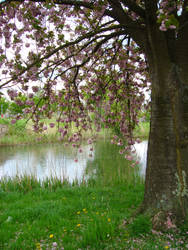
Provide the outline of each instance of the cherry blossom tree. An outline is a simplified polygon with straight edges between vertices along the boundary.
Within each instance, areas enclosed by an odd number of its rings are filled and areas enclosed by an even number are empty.
[[[35,124],[34,129],[39,132],[44,129],[44,124],[40,122],[41,115],[49,117],[53,116],[52,104],[57,103],[59,116],[57,120],[62,140],[67,134],[69,127],[73,122],[79,131],[67,139],[76,146],[81,138],[82,130],[91,129],[91,112],[95,113],[94,118],[95,125],[99,130],[102,123],[109,127],[116,127],[121,135],[121,140],[116,135],[112,141],[123,147],[122,153],[129,149],[135,140],[132,133],[133,128],[138,122],[138,114],[144,104],[144,92],[151,88],[151,117],[144,199],[140,211],[152,213],[153,219],[154,228],[167,228],[171,225],[175,226],[183,221],[187,215],[188,151],[188,49],[187,41],[188,37],[188,0],[61,0],[48,1],[42,0],[28,1],[20,0],[16,1],[6,0],[0,3],[0,33],[1,43],[0,52],[1,78],[0,89],[7,88],[9,96],[16,101],[20,91],[28,95],[26,113],[31,114],[31,118]],[[40,91],[40,97],[37,104],[32,101],[33,96]],[[128,141],[128,145],[124,149],[122,137]],[[15,118],[20,119],[20,114]]]

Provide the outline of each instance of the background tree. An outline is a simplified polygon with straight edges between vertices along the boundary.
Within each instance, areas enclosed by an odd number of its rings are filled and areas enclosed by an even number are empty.
[[[18,116],[22,114],[23,114],[25,107],[26,109],[26,105],[25,103],[27,99],[26,95],[24,95],[20,93],[19,94],[15,99],[14,97],[14,101],[10,101],[9,104],[9,111],[11,115],[18,115]]]
[[[9,102],[6,98],[2,97],[0,97],[0,104],[1,114],[5,114],[7,111],[9,107]]]
[[[101,105],[101,96],[108,96],[105,112],[109,115],[108,123],[118,122],[123,136],[128,138],[131,134],[132,125],[137,123],[137,112],[141,107],[143,100],[143,88],[147,86],[148,76],[151,83],[151,119],[144,200],[142,206],[142,211],[149,211],[155,216],[153,221],[154,227],[174,227],[177,222],[182,222],[187,214],[188,153],[187,155],[188,138],[188,48],[187,44],[188,32],[188,0],[100,0],[96,1],[56,0],[52,2],[43,0],[33,1],[10,1],[1,2],[1,14],[0,19],[1,27],[0,35],[4,44],[1,48],[0,64],[6,79],[2,80],[0,88],[8,87],[12,84],[20,84],[23,91],[28,89],[31,82],[43,81],[43,95],[50,104],[57,100],[59,104],[60,115],[58,122],[65,124],[61,132],[64,137],[70,123],[74,122],[79,129],[90,129],[90,117],[87,112],[96,111],[95,107]],[[40,112],[33,105],[30,109],[35,126],[35,130],[39,129]],[[75,136],[68,139],[73,142],[78,141],[82,133],[78,132]],[[62,87],[57,99],[54,89],[59,83]],[[114,103],[118,103],[122,108],[121,112],[114,112]],[[52,112],[43,108],[44,112],[50,116]],[[110,82],[104,80],[104,76],[110,76]],[[133,138],[129,137],[129,146],[134,142]],[[13,57],[8,55],[12,50],[15,52]],[[33,86],[33,91],[37,93],[37,86]],[[15,96],[14,91],[11,96]],[[117,142],[121,145],[122,141]],[[91,100],[95,102],[94,106]]]

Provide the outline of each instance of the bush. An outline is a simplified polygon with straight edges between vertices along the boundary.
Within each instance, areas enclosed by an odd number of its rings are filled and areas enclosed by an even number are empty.
[[[0,118],[0,124],[6,125],[10,124],[10,121],[8,119],[4,118]]]

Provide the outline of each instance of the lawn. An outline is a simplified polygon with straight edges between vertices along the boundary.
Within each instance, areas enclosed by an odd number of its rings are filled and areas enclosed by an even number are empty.
[[[176,234],[168,232],[164,234],[159,232],[155,232],[151,230],[151,223],[149,217],[142,215],[131,217],[143,199],[144,187],[143,183],[126,184],[107,186],[98,185],[93,180],[88,183],[76,184],[71,185],[66,182],[63,183],[58,180],[49,180],[41,183],[33,178],[25,177],[21,179],[17,178],[13,180],[1,180],[0,185],[0,249],[68,249],[135,249],[184,249],[188,248],[187,233],[188,229],[186,225]]]

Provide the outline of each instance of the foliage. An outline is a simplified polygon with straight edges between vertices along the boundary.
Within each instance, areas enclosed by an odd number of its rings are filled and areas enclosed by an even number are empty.
[[[20,94],[15,100],[15,102],[10,102],[9,109],[10,114],[12,115],[16,115],[20,116],[18,115],[23,114],[23,109],[27,106],[25,105],[26,97],[27,96],[23,95]]]
[[[2,97],[0,97],[0,108],[1,114],[5,114],[9,107],[9,103],[6,98]]]
[[[135,136],[143,140],[144,138],[144,140],[148,139],[149,136],[150,124],[149,122],[140,122],[138,126],[135,127],[134,132],[133,132]]]
[[[8,125],[10,122],[8,119],[4,118],[0,118],[0,124],[3,124]]]
[[[25,131],[26,124],[26,120],[17,120],[15,124],[11,124],[9,127],[9,135],[13,135],[18,134],[24,135],[23,134]]]

